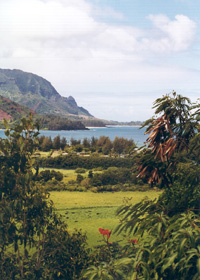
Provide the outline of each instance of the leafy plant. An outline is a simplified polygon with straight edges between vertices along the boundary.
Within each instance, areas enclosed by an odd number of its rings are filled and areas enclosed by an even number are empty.
[[[0,139],[0,163],[1,167],[0,172],[0,272],[2,280],[13,279],[59,279],[77,279],[83,267],[86,266],[88,250],[86,248],[86,236],[80,232],[69,233],[67,227],[55,213],[52,202],[49,198],[49,195],[40,184],[35,184],[33,169],[35,159],[32,156],[37,146],[37,142],[38,130],[34,130],[39,127],[33,123],[30,115],[30,119],[22,119],[22,123],[16,126],[14,130],[10,130],[5,122],[6,128],[5,132],[7,139]]]

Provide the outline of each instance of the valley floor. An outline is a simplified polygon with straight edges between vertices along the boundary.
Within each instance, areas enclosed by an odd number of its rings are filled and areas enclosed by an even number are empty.
[[[89,247],[94,246],[101,244],[102,236],[100,235],[98,230],[100,227],[114,231],[119,222],[119,218],[116,216],[116,212],[117,208],[123,204],[128,203],[136,204],[137,203],[146,197],[150,199],[158,198],[160,192],[151,191],[143,192],[126,192],[104,193],[80,192],[54,191],[50,193],[50,199],[52,199],[58,212],[63,216],[63,218],[67,223],[70,230],[72,230],[75,228],[84,230],[82,232],[87,232],[88,242]],[[128,241],[130,237],[118,236],[112,234],[110,241],[112,242],[123,239]]]

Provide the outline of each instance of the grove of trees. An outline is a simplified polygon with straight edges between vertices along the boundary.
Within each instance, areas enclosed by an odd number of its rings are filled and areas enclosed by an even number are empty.
[[[129,140],[125,138],[121,137],[117,137],[112,141],[106,136],[101,136],[98,138],[92,137],[92,139],[84,138],[82,142],[73,138],[70,139],[69,144],[64,136],[62,138],[58,135],[53,139],[49,136],[50,137],[40,136],[39,139],[39,150],[44,151],[49,151],[52,149],[59,150],[57,149],[65,150],[70,152],[74,151],[77,152],[81,152],[83,151],[93,153],[95,152],[100,154],[107,155],[111,155],[111,154],[116,156],[121,154],[125,154],[130,155],[135,151],[136,146],[133,140],[131,139]]]

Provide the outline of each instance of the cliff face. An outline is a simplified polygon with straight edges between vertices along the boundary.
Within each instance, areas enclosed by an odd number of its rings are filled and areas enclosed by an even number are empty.
[[[34,74],[25,72],[18,70],[0,69],[0,95],[5,97],[20,104],[28,107],[38,113],[43,115],[48,114],[53,114],[64,117],[71,116],[80,116],[92,117],[90,113],[85,109],[78,106],[74,98],[71,96],[67,98],[61,96],[51,84],[50,82],[41,77]]]

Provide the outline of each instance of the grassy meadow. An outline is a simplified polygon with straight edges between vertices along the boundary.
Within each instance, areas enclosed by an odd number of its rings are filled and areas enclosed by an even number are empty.
[[[114,230],[119,221],[118,217],[116,217],[116,212],[117,208],[127,201],[135,204],[142,200],[144,197],[148,197],[149,199],[153,199],[159,196],[160,192],[151,191],[143,192],[128,192],[102,193],[82,192],[54,191],[50,193],[50,199],[52,199],[57,210],[63,217],[66,221],[70,230],[73,230],[74,228],[81,229],[85,232],[87,232],[88,242],[89,246],[95,246],[101,243],[102,237],[99,233],[98,229],[99,227],[111,230]],[[124,236],[111,235],[110,241],[112,242],[123,239],[126,240]]]

